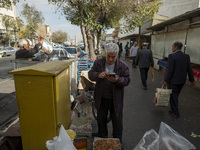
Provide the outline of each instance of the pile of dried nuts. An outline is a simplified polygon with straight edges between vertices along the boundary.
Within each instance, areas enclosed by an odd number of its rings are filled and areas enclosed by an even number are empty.
[[[109,139],[101,139],[103,140],[98,140],[94,141],[94,150],[108,150],[119,149],[120,150],[120,141],[119,140]]]

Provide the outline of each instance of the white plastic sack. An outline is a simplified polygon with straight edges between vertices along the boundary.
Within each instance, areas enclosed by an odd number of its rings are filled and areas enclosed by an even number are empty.
[[[48,150],[76,150],[76,149],[73,144],[70,138],[64,128],[62,124],[60,130],[59,135],[58,137],[54,137],[54,139],[53,140],[49,140],[46,142],[46,146]]]
[[[161,88],[157,88],[156,91],[155,96],[155,100],[154,101],[156,102],[156,106],[168,106],[170,97],[170,95],[172,91],[171,89],[164,89],[163,87]]]
[[[165,123],[161,122],[159,131],[159,135],[155,130],[151,129],[151,130],[146,132],[140,141],[137,145],[133,150],[196,150],[196,147],[192,144],[186,139],[178,133]]]
[[[53,50],[53,46],[51,44],[44,40],[42,45],[42,49],[45,49],[49,51],[50,54]]]
[[[146,132],[140,141],[134,149],[135,150],[158,150],[159,148],[159,136],[155,130],[151,129],[151,130]]]
[[[159,146],[161,150],[193,150],[197,148],[186,139],[174,130],[169,126],[166,124],[162,122],[161,123],[159,131],[159,137],[160,135],[159,142]]]

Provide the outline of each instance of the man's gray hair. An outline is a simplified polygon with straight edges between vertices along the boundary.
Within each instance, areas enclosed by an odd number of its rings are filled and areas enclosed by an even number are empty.
[[[105,45],[105,49],[106,53],[118,53],[119,51],[119,46],[115,43],[109,43]]]
[[[19,42],[19,47],[23,47],[23,45],[28,45],[28,44],[27,40],[23,39],[20,39]]]

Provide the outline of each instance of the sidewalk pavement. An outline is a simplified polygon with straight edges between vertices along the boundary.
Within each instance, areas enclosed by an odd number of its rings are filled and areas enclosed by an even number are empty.
[[[5,80],[0,80],[0,112],[0,132],[1,132],[3,131],[5,126],[15,119],[16,119],[17,115],[17,104],[15,92],[14,80],[12,79],[3,79]],[[0,133],[0,137],[3,135],[1,134],[3,133]]]
[[[1,86],[0,90],[0,94],[5,93],[3,94],[8,93],[6,94],[10,93],[15,92],[15,88],[14,81],[15,80],[11,79],[7,78],[9,79],[0,79],[0,88]],[[1,99],[1,94],[0,97]]]
[[[132,150],[139,142],[141,138],[142,138],[146,131],[153,129],[158,132],[161,121],[167,124],[196,146],[197,149],[200,149],[200,138],[195,138],[191,136],[192,132],[196,134],[200,135],[199,124],[200,126],[200,89],[190,86],[187,83],[183,88],[179,97],[179,102],[180,118],[174,118],[170,116],[168,112],[170,108],[168,107],[156,107],[153,101],[155,94],[155,89],[161,87],[161,82],[163,79],[165,70],[160,71],[154,70],[155,80],[154,82],[151,82],[151,75],[149,70],[147,86],[147,90],[143,90],[141,81],[140,76],[139,68],[135,69],[134,70],[131,66],[132,61],[128,60],[124,60],[128,65],[130,69],[130,75],[131,81],[129,86],[125,87],[124,105],[123,118],[123,141],[125,150]],[[110,137],[112,130],[111,123],[109,123],[109,127]]]

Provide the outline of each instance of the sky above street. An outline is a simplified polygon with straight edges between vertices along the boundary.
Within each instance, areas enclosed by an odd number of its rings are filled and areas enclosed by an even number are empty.
[[[75,35],[78,34],[77,36],[77,40],[80,41],[82,40],[82,37],[80,33],[80,27],[78,26],[73,25],[68,21],[66,20],[64,16],[62,16],[59,12],[55,14],[57,7],[51,4],[48,4],[48,0],[20,0],[20,2],[18,2],[16,6],[16,10],[17,16],[18,16],[25,21],[24,18],[23,19],[21,15],[20,17],[20,12],[21,12],[23,8],[22,7],[23,4],[28,3],[30,6],[35,5],[36,9],[39,11],[41,11],[45,19],[44,24],[46,24],[50,25],[51,29],[51,32],[54,32],[58,30],[61,30],[68,33],[68,37],[71,39],[75,39]]]

